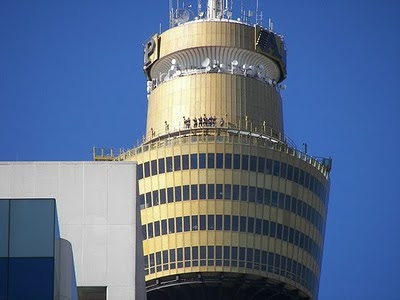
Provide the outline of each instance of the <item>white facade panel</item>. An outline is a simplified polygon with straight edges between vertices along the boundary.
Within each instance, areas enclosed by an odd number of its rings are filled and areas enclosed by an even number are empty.
[[[57,202],[57,210],[61,237],[71,242],[73,248],[73,252],[76,276],[78,286],[107,286],[108,300],[116,300],[145,299],[144,269],[141,234],[138,206],[136,202],[136,163],[129,162],[0,162],[0,198],[21,198],[25,197],[44,198],[55,198]]]

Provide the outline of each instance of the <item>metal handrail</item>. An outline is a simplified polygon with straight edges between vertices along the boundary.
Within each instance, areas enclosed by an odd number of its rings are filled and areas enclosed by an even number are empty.
[[[201,142],[210,143],[229,143],[251,145],[261,146],[273,150],[279,151],[291,155],[308,163],[315,167],[328,179],[332,160],[329,158],[313,157],[273,137],[256,133],[249,131],[238,130],[233,128],[211,128],[203,128],[195,130],[189,129],[169,133],[168,136],[157,138],[148,143],[144,143],[130,150],[108,148],[93,148],[93,159],[97,161],[105,160],[112,161],[123,161],[133,157],[141,153],[158,148],[184,144],[197,143]],[[200,134],[195,134],[201,131],[208,131],[208,133],[203,132]],[[210,131],[214,131],[212,135]]]

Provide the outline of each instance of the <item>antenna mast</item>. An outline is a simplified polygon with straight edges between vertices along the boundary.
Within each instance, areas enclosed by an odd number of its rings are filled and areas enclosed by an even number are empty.
[[[202,5],[201,0],[199,0],[197,1],[198,5],[198,16],[200,16],[202,12]]]
[[[172,28],[173,26],[173,7],[172,0],[169,0],[169,27]]]
[[[263,13],[262,11],[259,11],[259,0],[257,0],[256,3],[256,23],[257,25],[261,25],[262,27]]]

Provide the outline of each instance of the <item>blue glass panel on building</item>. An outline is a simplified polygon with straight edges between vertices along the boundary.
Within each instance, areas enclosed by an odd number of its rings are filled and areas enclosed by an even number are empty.
[[[52,300],[54,296],[53,293],[54,275],[53,271],[54,267],[54,258],[9,258],[9,281],[8,288],[9,300]]]
[[[7,300],[8,288],[8,258],[0,258],[0,300]]]
[[[9,200],[0,200],[0,257],[8,257],[8,250],[9,230]]]
[[[55,200],[15,200],[10,202],[10,234],[9,257],[54,257],[55,215]]]

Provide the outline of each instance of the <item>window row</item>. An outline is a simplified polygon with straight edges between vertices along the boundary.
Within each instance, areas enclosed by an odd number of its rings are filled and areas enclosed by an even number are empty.
[[[198,184],[194,185],[187,185],[171,187],[154,191],[139,195],[140,207],[142,209],[167,203],[192,200],[211,200],[215,199],[220,200],[236,200],[254,202],[280,208],[298,215],[304,218],[317,227],[322,236],[324,231],[324,222],[322,216],[314,208],[297,198],[278,192],[251,186],[245,186],[226,184]]]
[[[302,285],[313,293],[318,284],[318,279],[310,269],[294,260],[278,254],[251,248],[223,246],[194,246],[161,251],[144,256],[145,270],[146,275],[158,272],[182,268],[198,267],[199,266],[235,267],[251,269],[272,273],[285,277]]]
[[[192,154],[178,155],[171,157],[161,158],[157,160],[153,160],[137,166],[138,179],[168,172],[193,169],[222,169],[245,170],[278,176],[296,183],[312,191],[320,198],[323,203],[326,203],[327,191],[321,182],[315,177],[301,169],[292,165],[282,162],[262,157],[227,153],[196,153]]]
[[[274,222],[257,218],[233,215],[192,215],[187,216],[165,219],[144,225],[142,225],[142,234],[144,240],[164,235],[176,233],[202,230],[220,230],[238,232],[257,234],[275,238],[288,242],[297,246],[308,252],[320,265],[323,253],[317,243],[311,238],[305,234],[293,228]]]

